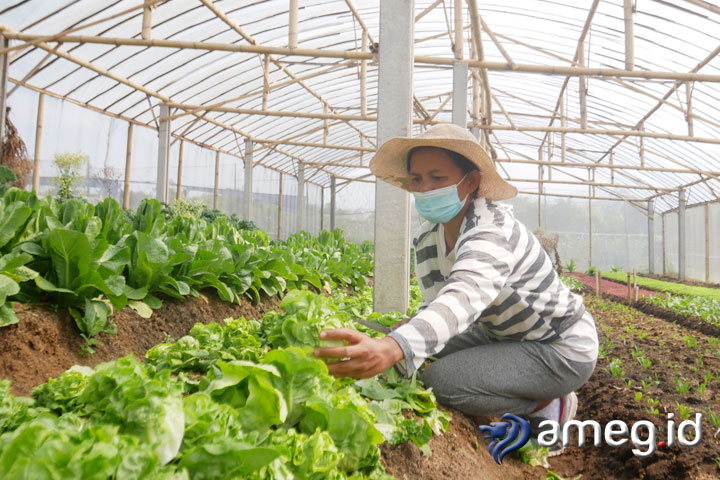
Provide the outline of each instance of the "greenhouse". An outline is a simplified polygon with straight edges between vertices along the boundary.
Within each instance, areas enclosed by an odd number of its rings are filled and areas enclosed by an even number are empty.
[[[0,478],[218,478],[720,478],[720,4],[715,0],[521,0],[516,2],[452,0],[5,0],[0,6]],[[440,347],[477,325],[493,343],[544,344],[564,360],[596,364],[572,388],[577,420],[644,422],[618,449],[607,440],[579,444],[593,429],[582,424],[558,453],[532,438],[524,447],[507,433],[491,436],[507,417],[480,409],[467,411],[430,378],[454,355]],[[383,345],[384,369],[364,375],[349,374],[356,345]],[[502,410],[525,419],[556,404],[562,421],[569,393],[518,394],[538,409]],[[419,151],[452,165],[450,179],[425,188],[437,170],[420,171]],[[423,211],[449,187],[458,209],[444,221]],[[477,207],[495,216],[481,241],[467,233],[484,221],[470,215]],[[402,143],[402,180],[382,173]],[[443,130],[448,145],[467,145],[463,151],[426,141]],[[313,356],[334,346],[337,365]],[[319,332],[341,328],[361,332],[323,338]],[[597,331],[593,349],[577,338]],[[478,198],[460,198],[471,183]]]

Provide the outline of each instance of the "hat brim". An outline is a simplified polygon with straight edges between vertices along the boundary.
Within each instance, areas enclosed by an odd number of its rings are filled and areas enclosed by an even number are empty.
[[[456,152],[463,156],[479,168],[482,174],[478,195],[489,200],[504,200],[517,196],[517,189],[499,176],[491,159],[482,147],[476,142],[468,140],[451,138],[420,138],[394,137],[385,142],[378,150],[370,163],[370,170],[377,177],[386,182],[410,192],[410,179],[407,164],[408,156],[411,150],[417,147],[431,147],[440,148]]]

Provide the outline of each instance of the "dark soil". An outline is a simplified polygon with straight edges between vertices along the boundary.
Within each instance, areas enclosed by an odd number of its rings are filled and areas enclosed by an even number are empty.
[[[593,419],[603,425],[615,418],[631,424],[638,420],[649,420],[659,427],[658,441],[666,440],[667,411],[675,413],[677,423],[681,422],[678,404],[686,406],[692,413],[703,412],[702,442],[696,447],[660,447],[653,457],[634,457],[631,444],[619,448],[584,446],[569,446],[564,455],[550,459],[551,470],[565,478],[600,479],[720,479],[720,469],[713,458],[720,457],[720,426],[710,423],[708,409],[720,416],[720,346],[712,346],[716,338],[650,316],[629,307],[587,295],[586,304],[597,320],[604,355],[591,379],[577,392],[580,401],[577,419]],[[116,313],[117,335],[100,335],[101,344],[94,355],[84,354],[80,348],[83,344],[73,320],[65,311],[54,312],[44,305],[15,305],[21,323],[0,329],[0,377],[13,379],[15,394],[26,395],[32,387],[58,375],[73,364],[95,365],[133,352],[140,359],[151,346],[170,338],[176,339],[187,333],[196,322],[207,323],[229,317],[259,318],[267,311],[277,307],[278,299],[266,299],[258,304],[230,305],[219,300],[213,293],[207,292],[202,297],[179,302],[168,298],[150,320],[142,319],[129,309]],[[505,458],[503,465],[497,465],[487,451],[488,441],[482,439],[478,426],[496,420],[488,418],[473,419],[453,410],[450,431],[430,441],[433,454],[427,458],[411,443],[393,447],[382,445],[382,460],[388,471],[399,479],[545,479],[548,469],[527,466],[511,455]],[[625,373],[623,378],[612,378],[606,367],[613,358],[619,358]],[[683,376],[690,382],[690,390],[682,395],[676,392],[675,380]],[[652,362],[646,371],[633,356],[635,346]],[[658,399],[657,414],[649,412],[647,398]],[[711,373],[715,373],[701,396],[699,384]],[[642,399],[636,400],[636,392],[642,392]],[[696,342],[695,349],[687,346]]]

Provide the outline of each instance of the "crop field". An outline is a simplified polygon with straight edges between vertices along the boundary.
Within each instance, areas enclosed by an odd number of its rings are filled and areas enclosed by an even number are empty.
[[[506,457],[502,465],[496,465],[478,428],[498,419],[470,418],[437,405],[432,392],[415,379],[403,379],[392,369],[370,379],[357,381],[331,378],[324,362],[311,356],[321,330],[339,327],[355,328],[374,337],[381,335],[353,321],[358,318],[390,326],[414,312],[423,301],[416,284],[412,284],[410,310],[379,315],[372,310],[372,245],[347,242],[340,230],[313,236],[301,232],[283,241],[270,240],[265,232],[238,229],[223,216],[207,221],[166,212],[157,201],[145,200],[135,212],[125,212],[111,199],[95,205],[79,199],[60,202],[11,189],[0,200],[0,310],[0,479],[84,478],[91,479],[264,479],[513,478],[534,479],[581,478],[710,479],[720,477],[720,341],[712,295],[673,302],[654,306],[667,314],[650,315],[611,296],[596,297],[575,278],[564,279],[583,296],[596,321],[601,342],[600,357],[592,378],[579,391],[579,420],[593,420],[603,426],[613,420],[654,425],[655,439],[641,429],[641,445],[577,445],[577,433],[563,456],[548,458],[546,449],[530,448]],[[685,428],[683,436],[697,445],[670,445],[669,432],[700,417],[700,429]],[[652,455],[636,456],[633,451],[653,448]]]

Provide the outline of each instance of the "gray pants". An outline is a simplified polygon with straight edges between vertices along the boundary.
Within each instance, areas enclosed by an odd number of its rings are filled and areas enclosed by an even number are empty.
[[[437,355],[438,359],[426,368],[420,377],[426,386],[431,387],[439,403],[457,409],[470,416],[497,416],[507,413],[523,415],[533,412],[541,401],[561,397],[577,389],[587,381],[593,372],[596,362],[579,362],[568,360],[547,344],[530,341],[523,342],[507,341],[503,342],[491,341],[485,336],[481,324],[476,324],[467,331],[451,339],[443,350]]]

